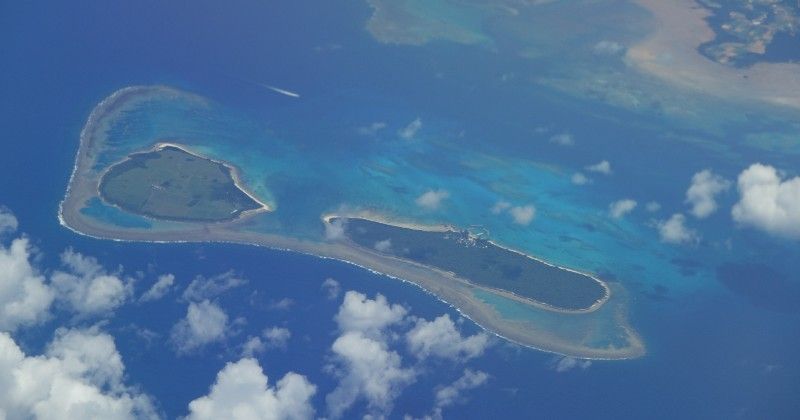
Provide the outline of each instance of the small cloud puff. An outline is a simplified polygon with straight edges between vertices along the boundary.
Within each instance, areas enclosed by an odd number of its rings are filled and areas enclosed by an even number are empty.
[[[315,412],[311,399],[316,392],[316,387],[303,376],[290,371],[273,386],[270,386],[267,378],[257,360],[250,358],[244,358],[236,362],[228,363],[217,375],[216,381],[211,387],[209,394],[190,402],[188,420],[223,419],[312,419]]]
[[[19,327],[39,324],[48,318],[50,307],[55,297],[55,293],[47,284],[44,276],[40,274],[36,268],[31,265],[32,252],[27,238],[23,237],[12,241],[11,245],[7,248],[0,244],[0,331],[14,331]]]
[[[483,332],[467,337],[463,337],[447,313],[431,321],[423,319],[417,319],[414,327],[406,333],[406,341],[410,352],[420,359],[424,359],[430,356],[434,356],[454,360],[467,360],[481,355],[489,345],[489,337]]]
[[[637,206],[637,201],[630,199],[623,199],[614,202],[609,205],[609,213],[612,217],[617,219],[621,218],[629,213],[634,210]]]
[[[172,329],[171,338],[172,342],[179,353],[187,353],[209,344],[221,341],[225,338],[228,325],[228,316],[220,306],[207,300],[198,303],[192,302],[189,304],[185,318],[181,319]]]
[[[607,56],[616,56],[624,52],[625,48],[622,44],[614,41],[605,40],[601,40],[593,46],[593,50],[594,54],[598,55]]]
[[[443,201],[447,199],[450,195],[448,191],[441,189],[437,190],[429,190],[420,195],[415,201],[418,206],[426,210],[430,210],[430,211],[439,209]]]
[[[571,182],[575,185],[586,185],[591,183],[591,179],[590,179],[580,172],[577,172],[573,174],[571,178]]]
[[[691,184],[686,193],[686,202],[692,206],[691,211],[692,215],[700,219],[708,217],[715,212],[717,208],[717,204],[715,199],[717,195],[729,189],[731,183],[727,180],[707,169],[694,174],[691,181]]]
[[[125,303],[133,293],[133,285],[131,279],[121,280],[117,274],[108,273],[93,257],[85,256],[68,248],[61,255],[61,264],[69,271],[55,271],[51,277],[51,284],[56,293],[57,299],[80,316],[91,316],[111,312]]]
[[[756,163],[739,174],[737,185],[739,196],[739,200],[732,209],[732,218],[741,225],[749,226],[762,230],[772,235],[794,239],[800,239],[800,176],[784,179],[777,169],[772,166]]]
[[[321,285],[321,289],[325,291],[328,299],[331,300],[337,299],[341,291],[341,287],[338,281],[332,278],[326,278]]]
[[[559,373],[569,371],[578,368],[584,370],[590,367],[592,363],[591,360],[579,359],[572,357],[567,356],[557,359],[552,365],[552,369]]]
[[[334,319],[342,332],[353,331],[359,331],[371,336],[377,335],[388,326],[402,321],[408,311],[400,304],[389,304],[385,296],[378,293],[374,299],[370,299],[364,294],[353,291],[348,291]]]
[[[374,122],[367,126],[359,127],[357,130],[358,133],[365,136],[375,136],[379,132],[387,127],[387,124],[383,122]]]
[[[18,228],[18,221],[14,214],[10,210],[0,205],[0,235],[7,233],[11,233],[15,232]]]
[[[398,132],[398,134],[402,139],[409,140],[413,139],[422,127],[422,120],[419,118],[417,118],[414,120],[405,127]]]
[[[324,224],[325,228],[324,236],[327,241],[334,241],[341,240],[346,238],[346,223],[343,218],[338,218]]]
[[[661,208],[661,204],[655,201],[651,201],[647,203],[646,202],[645,209],[649,212],[656,212],[660,210]]]
[[[146,302],[158,300],[165,296],[173,288],[175,277],[173,274],[165,274],[158,277],[158,279],[139,299],[140,302]]]
[[[196,276],[185,290],[182,296],[183,299],[189,301],[199,301],[212,298],[221,294],[229,290],[246,284],[247,280],[236,275],[232,270],[207,278],[201,275]]]
[[[549,142],[561,146],[573,146],[575,143],[574,139],[572,135],[568,133],[561,133],[550,137]]]
[[[491,213],[497,215],[507,212],[511,217],[513,222],[516,224],[525,226],[530,224],[536,216],[536,208],[534,205],[530,204],[519,206],[514,206],[510,203],[505,201],[498,201],[490,210]]]
[[[668,243],[676,244],[695,243],[699,240],[699,236],[696,231],[687,227],[685,223],[687,218],[682,214],[676,213],[666,220],[657,222],[657,227],[662,241]]]
[[[602,160],[602,161],[592,165],[587,166],[584,168],[588,171],[598,173],[605,175],[611,175],[612,171],[610,162],[606,160]]]
[[[386,240],[377,241],[374,245],[374,249],[380,252],[386,252],[390,251],[392,246],[391,241],[390,239],[384,239]]]

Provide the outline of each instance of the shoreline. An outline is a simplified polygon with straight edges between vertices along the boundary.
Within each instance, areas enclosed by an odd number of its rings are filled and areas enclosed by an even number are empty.
[[[165,95],[181,95],[180,91],[165,87],[130,87],[118,90],[94,107],[82,131],[75,163],[64,198],[59,205],[58,216],[61,225],[82,236],[118,242],[181,243],[217,243],[256,246],[340,261],[386,277],[412,284],[449,306],[487,332],[506,340],[529,348],[570,357],[600,360],[619,360],[640,357],[646,353],[644,343],[628,323],[624,297],[611,299],[610,286],[603,304],[594,304],[591,312],[579,313],[554,311],[525,298],[500,294],[488,288],[473,285],[449,273],[422,265],[367,252],[342,242],[330,242],[298,238],[273,232],[246,229],[251,214],[228,221],[205,223],[171,222],[152,228],[121,227],[83,215],[80,211],[90,199],[98,197],[98,174],[103,171],[94,166],[104,150],[105,130],[131,102],[135,105],[149,98],[161,98]],[[474,295],[475,290],[482,290],[514,305],[521,305],[523,317],[503,317],[497,308]],[[428,226],[400,221],[406,227],[442,231],[455,230],[452,226],[442,225]],[[162,141],[153,147],[171,145],[194,155],[218,162],[191,151],[190,146]],[[361,211],[360,216],[386,218],[368,211]],[[244,186],[237,171],[237,188]],[[334,214],[322,215],[323,220],[331,220]],[[222,162],[227,167],[238,170],[235,166]],[[190,99],[196,96],[187,94]]]

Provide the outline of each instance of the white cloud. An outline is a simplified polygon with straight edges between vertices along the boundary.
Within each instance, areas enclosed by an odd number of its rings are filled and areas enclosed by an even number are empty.
[[[553,136],[549,139],[550,143],[556,144],[562,146],[573,146],[575,143],[574,139],[572,135],[568,133],[562,133]]]
[[[692,177],[691,184],[686,193],[686,202],[692,206],[691,213],[698,218],[706,218],[715,212],[717,208],[715,197],[730,188],[730,181],[723,178],[707,169],[696,173]]]
[[[175,276],[172,274],[164,274],[159,276],[157,280],[139,299],[142,302],[147,302],[160,299],[170,292],[174,284]]]
[[[293,299],[285,297],[276,301],[274,300],[269,302],[268,309],[272,310],[281,311],[289,310],[295,303]]]
[[[738,178],[738,189],[740,197],[732,210],[733,219],[743,225],[751,226],[777,236],[800,239],[800,176],[786,179],[772,166],[755,163],[741,173]]]
[[[571,182],[575,185],[586,185],[591,183],[591,179],[590,179],[580,172],[577,172],[573,174],[571,178]]]
[[[338,281],[332,278],[327,278],[322,282],[321,288],[326,292],[328,300],[332,300],[337,299],[341,291],[341,287]]]
[[[609,214],[614,218],[620,218],[624,216],[634,210],[637,206],[637,201],[630,199],[624,199],[613,202],[609,206]]]
[[[14,239],[9,248],[0,245],[0,331],[15,331],[18,327],[37,324],[45,320],[49,314],[49,309],[54,297],[54,292],[45,284],[45,279],[30,263],[31,254],[27,238]]]
[[[335,241],[340,240],[345,238],[346,222],[341,218],[337,218],[328,223],[325,223],[325,231],[324,235],[326,240],[331,241]]]
[[[71,330],[59,329],[54,340],[48,345],[45,354],[38,356],[27,356],[7,333],[0,333],[0,414],[0,418],[77,419],[91,418],[114,419],[146,419],[157,418],[151,402],[147,396],[135,391],[123,383],[124,369],[121,357],[117,351],[112,337],[95,329],[83,330]]]
[[[374,244],[374,248],[378,251],[383,252],[387,252],[392,249],[391,248],[391,241],[390,239],[386,239],[384,240],[378,241]]]
[[[379,132],[387,127],[387,124],[383,122],[374,122],[367,126],[359,127],[357,130],[359,134],[366,136],[375,136]]]
[[[171,339],[177,350],[181,353],[186,353],[211,343],[221,341],[225,338],[226,331],[228,324],[228,316],[219,306],[206,300],[198,303],[191,302],[188,307],[186,317],[180,320],[173,328],[171,335]]]
[[[602,160],[602,161],[595,164],[586,166],[585,169],[588,171],[598,173],[605,175],[610,175],[612,172],[612,170],[610,162],[606,160]]]
[[[367,404],[367,409],[374,417],[383,417],[391,411],[395,399],[405,387],[415,380],[416,374],[413,369],[402,367],[402,360],[396,352],[389,350],[383,341],[368,337],[358,330],[345,333],[336,339],[332,346],[334,364],[328,368],[340,379],[338,385],[326,398],[329,415],[333,419],[340,418],[358,399],[364,399]]]
[[[348,291],[334,319],[342,332],[358,331],[370,336],[379,336],[385,327],[402,321],[408,311],[399,304],[389,304],[386,298],[381,294],[377,294],[374,300],[361,293],[353,291]]]
[[[430,356],[434,356],[454,360],[467,360],[481,355],[489,345],[489,337],[483,332],[467,337],[462,336],[449,316],[445,314],[431,321],[417,319],[414,327],[406,333],[406,341],[410,352],[420,359],[424,359]]]
[[[255,356],[266,351],[266,345],[262,339],[258,336],[249,336],[245,342],[242,345],[241,357],[246,358],[250,358]]]
[[[398,132],[398,135],[402,138],[408,140],[413,139],[422,127],[422,122],[420,118],[417,118],[414,120],[405,127]]]
[[[510,208],[509,212],[513,219],[514,223],[521,225],[527,225],[531,223],[535,216],[536,212],[536,208],[531,204],[523,206],[515,206]]]
[[[660,210],[661,208],[661,204],[655,201],[651,201],[647,203],[646,203],[645,207],[648,212],[656,212]]]
[[[235,275],[233,271],[232,270],[207,278],[201,275],[196,276],[184,291],[182,296],[184,300],[193,301],[199,301],[212,298],[221,294],[233,288],[241,286],[247,283],[247,280]]]
[[[62,302],[73,311],[83,316],[102,314],[113,311],[125,303],[133,293],[133,287],[131,279],[121,280],[117,274],[110,274],[99,264],[95,258],[85,256],[68,248],[61,256],[62,265],[69,271],[55,271],[51,277],[51,284],[56,293],[57,299]]]
[[[591,366],[591,360],[579,359],[572,357],[565,356],[559,359],[554,363],[553,368],[556,372],[565,372],[576,368],[585,369]]]
[[[286,374],[274,387],[269,385],[267,377],[258,362],[251,358],[245,358],[233,363],[228,363],[218,374],[215,382],[211,387],[209,394],[190,402],[188,420],[211,420],[224,419],[239,420],[262,419],[267,420],[276,419],[310,419],[315,415],[311,400],[316,391],[316,386],[310,383],[304,376],[291,372]]]
[[[442,202],[450,196],[449,192],[445,190],[429,190],[419,196],[416,200],[416,204],[420,207],[429,210],[435,210],[440,207]]]
[[[597,55],[611,56],[615,56],[620,54],[626,49],[623,45],[617,42],[613,41],[606,40],[602,40],[595,44],[593,48],[593,52]]]
[[[478,387],[484,384],[488,381],[489,377],[487,373],[480,371],[474,371],[466,369],[461,377],[451,384],[438,390],[435,395],[436,405],[434,410],[436,414],[441,415],[441,409],[454,404],[458,401],[464,391],[470,390]]]
[[[266,329],[263,333],[264,338],[267,340],[266,345],[269,348],[281,348],[285,349],[287,345],[288,341],[291,337],[291,332],[289,329],[281,327],[271,327],[273,328]]]
[[[511,203],[510,203],[506,201],[498,201],[498,202],[494,204],[492,208],[490,209],[491,213],[497,215],[502,213],[509,209],[511,207]]]
[[[15,216],[11,211],[4,207],[0,205],[0,235],[7,233],[12,233],[16,231],[18,227],[18,221]]]
[[[677,244],[697,242],[699,237],[696,231],[685,226],[686,218],[683,214],[677,213],[671,216],[667,221],[659,221],[657,225],[662,242]]]

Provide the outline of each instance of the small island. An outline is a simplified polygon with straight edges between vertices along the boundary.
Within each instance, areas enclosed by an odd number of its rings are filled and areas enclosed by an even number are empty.
[[[357,245],[389,256],[400,258],[448,272],[475,285],[520,299],[524,299],[553,310],[565,312],[585,312],[598,308],[608,297],[610,291],[604,283],[586,274],[553,265],[498,245],[489,240],[464,230],[447,227],[436,229],[414,229],[356,217],[332,217],[327,218],[327,223],[336,223],[342,225],[348,239]]]
[[[194,154],[179,146],[167,143],[160,143],[151,151],[131,154],[124,160],[108,168],[101,178],[99,188],[102,199],[127,211],[158,219],[193,222],[217,222],[233,220],[248,212],[269,209],[239,186],[235,170],[228,165]]]

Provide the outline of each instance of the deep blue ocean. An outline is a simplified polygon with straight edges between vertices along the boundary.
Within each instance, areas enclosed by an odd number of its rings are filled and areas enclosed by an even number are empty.
[[[419,116],[435,115],[439,131],[455,126],[474,134],[463,147],[579,168],[599,156],[615,155],[615,175],[630,182],[597,183],[582,201],[602,208],[610,197],[636,196],[642,203],[651,197],[666,205],[681,206],[689,176],[707,165],[731,178],[752,161],[759,160],[797,171],[798,156],[725,147],[725,153],[695,152],[694,145],[656,142],[643,124],[619,124],[633,117],[611,107],[592,105],[591,112],[580,111],[588,105],[545,90],[533,101],[526,92],[485,84],[487,77],[522,69],[514,62],[463,46],[435,43],[421,49],[380,45],[362,28],[371,11],[362,1],[299,1],[161,2],[4,2],[0,7],[0,128],[0,203],[14,211],[24,232],[41,252],[40,267],[58,267],[58,256],[66,247],[98,258],[107,268],[123,267],[126,273],[141,272],[140,292],[160,273],[174,273],[179,283],[232,270],[250,281],[219,298],[231,317],[248,319],[226,344],[213,345],[196,354],[177,356],[162,339],[145,344],[133,331],[142,326],[165,336],[187,308],[173,296],[145,308],[135,304],[123,307],[105,327],[115,338],[125,363],[128,381],[151,394],[170,419],[185,415],[188,402],[205,394],[224,363],[237,359],[239,342],[268,326],[287,326],[294,332],[287,351],[270,351],[259,358],[272,383],[291,370],[305,375],[319,387],[314,401],[318,414],[324,414],[324,397],[337,383],[324,369],[336,328],[333,318],[340,302],[328,300],[319,288],[324,278],[335,278],[345,290],[384,294],[390,301],[406,304],[414,315],[430,319],[446,312],[456,319],[459,313],[417,288],[343,263],[261,248],[215,244],[144,244],[103,241],[80,236],[60,226],[56,215],[73,165],[80,130],[94,105],[120,87],[139,84],[165,84],[201,94],[266,123],[302,146],[346,154],[353,146],[341,133],[350,127],[383,120],[398,127]],[[731,237],[741,246],[721,258],[712,243],[660,257],[683,276],[665,275],[667,282],[630,282],[632,323],[646,341],[648,353],[631,361],[594,361],[588,369],[554,372],[556,356],[499,341],[467,366],[490,373],[491,381],[445,412],[445,418],[795,418],[800,411],[800,333],[798,245],[733,228],[726,214],[705,221],[704,234],[715,241]],[[459,376],[463,366],[434,365],[400,396],[391,417],[425,414],[432,404],[432,389]],[[735,261],[772,266],[759,287],[746,280],[728,288],[714,277],[717,263]],[[538,125],[569,131],[584,144],[574,149],[534,146],[525,137]],[[14,337],[29,353],[38,353],[57,327],[73,321],[61,316],[41,328],[21,331]],[[254,82],[274,83],[303,93],[313,103],[302,107],[253,87]],[[287,297],[295,302],[288,311],[270,309],[270,303]],[[317,121],[342,128],[338,135],[314,129]],[[467,320],[459,327],[466,334],[480,329]],[[722,198],[721,206],[728,209],[736,197]],[[437,74],[453,75],[440,83]]]

